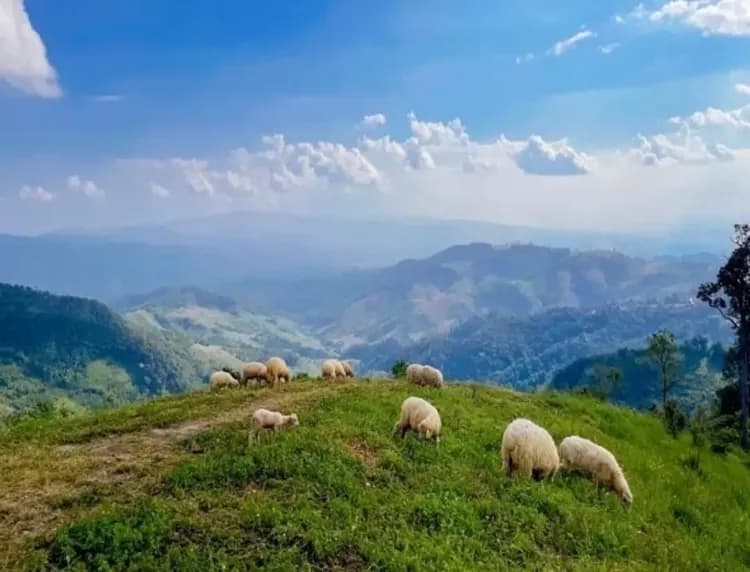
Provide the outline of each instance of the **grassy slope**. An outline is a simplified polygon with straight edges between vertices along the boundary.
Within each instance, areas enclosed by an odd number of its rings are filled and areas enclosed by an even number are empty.
[[[7,552],[6,566],[63,567],[68,563],[80,569],[187,570],[262,568],[272,570],[323,569],[469,569],[734,570],[750,565],[750,470],[747,457],[734,453],[722,458],[704,453],[702,474],[684,464],[692,452],[687,436],[672,440],[654,418],[572,395],[524,394],[484,387],[451,386],[441,391],[407,386],[402,383],[350,383],[334,385],[305,381],[279,390],[261,389],[215,395],[203,393],[165,398],[80,419],[20,425],[0,437],[0,529],[14,530],[12,538],[0,539],[0,553]],[[557,440],[574,433],[593,438],[614,451],[623,464],[636,500],[629,511],[617,499],[575,476],[564,476],[546,484],[513,479],[500,475],[499,442],[502,429],[515,416],[527,416],[546,426]],[[445,435],[439,448],[409,436],[403,443],[389,436],[402,399],[411,394],[423,394],[441,410]],[[298,411],[301,426],[247,449],[247,416],[258,403]],[[26,523],[12,502],[32,503],[37,520]]]

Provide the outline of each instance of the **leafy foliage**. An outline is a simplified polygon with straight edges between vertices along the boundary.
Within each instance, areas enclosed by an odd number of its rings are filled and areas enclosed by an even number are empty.
[[[394,379],[402,379],[406,377],[406,372],[408,365],[407,361],[401,360],[397,360],[391,368],[391,373]]]
[[[673,333],[665,330],[662,330],[650,336],[648,342],[646,349],[646,357],[658,369],[662,395],[662,406],[666,416],[667,410],[667,404],[669,391],[673,389],[678,383],[678,371],[682,357],[679,351],[676,339]]]

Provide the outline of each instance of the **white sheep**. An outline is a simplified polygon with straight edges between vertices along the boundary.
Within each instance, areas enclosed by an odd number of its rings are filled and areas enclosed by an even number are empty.
[[[334,379],[337,377],[336,368],[336,360],[330,359],[324,361],[321,365],[321,377],[324,379]]]
[[[503,471],[508,475],[518,472],[524,477],[542,479],[548,477],[554,477],[559,467],[559,459],[554,440],[546,430],[527,419],[518,418],[511,422],[505,429],[502,439],[502,449]]]
[[[422,367],[419,379],[419,385],[435,387],[441,388],[444,384],[442,371],[428,365]]]
[[[587,439],[575,435],[564,438],[559,447],[560,465],[561,470],[573,472],[577,471],[583,474],[597,484],[615,492],[628,504],[632,503],[633,497],[622,470],[613,454],[603,447]]]
[[[242,366],[240,383],[243,387],[246,386],[249,380],[262,381],[266,379],[267,370],[266,365],[260,362],[250,362]]]
[[[249,434],[249,443],[253,443],[257,438],[262,430],[272,431],[276,433],[283,429],[297,426],[299,423],[298,417],[296,413],[292,413],[288,415],[284,415],[279,412],[267,410],[268,409],[259,408],[254,411],[251,420],[252,428]]]
[[[333,360],[335,365],[336,377],[338,377],[342,378],[346,377],[346,371],[344,367],[342,362],[338,360]]]
[[[231,374],[225,371],[216,371],[209,377],[209,389],[212,391],[220,390],[226,388],[234,388],[239,387],[240,384],[238,380],[234,378]]]
[[[349,362],[345,361],[341,361],[341,363],[344,369],[346,377],[351,377],[351,378],[355,377],[355,373],[353,368]]]
[[[417,385],[421,384],[421,376],[424,365],[414,363],[409,365],[406,370],[406,376],[408,382],[413,383]]]
[[[290,382],[290,371],[285,361],[279,357],[273,357],[268,360],[266,366],[267,370],[266,375],[266,380],[274,385],[280,380],[286,382]]]
[[[442,424],[438,410],[426,400],[413,396],[408,398],[402,403],[399,421],[395,424],[393,432],[395,434],[400,431],[402,439],[408,430],[417,432],[421,436],[427,439],[434,439],[439,445]]]

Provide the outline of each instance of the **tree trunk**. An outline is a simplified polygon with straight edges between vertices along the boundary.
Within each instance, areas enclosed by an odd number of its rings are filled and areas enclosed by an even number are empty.
[[[749,354],[747,344],[747,337],[745,334],[742,341],[742,362],[741,377],[739,386],[741,406],[740,421],[740,433],[741,445],[744,450],[750,450],[750,442],[748,439],[748,360]]]

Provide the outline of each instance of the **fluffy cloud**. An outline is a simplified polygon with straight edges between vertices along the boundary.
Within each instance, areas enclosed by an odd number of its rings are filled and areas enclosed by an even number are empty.
[[[22,0],[1,0],[0,5],[0,78],[17,89],[33,95],[49,98],[61,97],[62,92],[58,84],[56,72],[47,59],[45,46],[41,38],[32,25]]]
[[[548,142],[539,136],[532,136],[525,145],[516,155],[516,163],[525,173],[539,175],[579,175],[588,173],[591,169],[592,158],[585,154],[577,151],[564,139]]]
[[[549,55],[560,56],[574,47],[581,42],[587,39],[596,37],[595,33],[587,29],[583,29],[569,38],[557,42],[549,51]]]
[[[30,186],[26,185],[21,188],[18,193],[20,199],[26,201],[43,202],[41,203],[53,201],[56,195],[40,186]]]
[[[660,8],[647,14],[650,20],[654,22],[679,22],[697,29],[708,35],[750,36],[750,2],[746,0],[670,0]]]
[[[458,118],[452,120],[446,123],[438,122],[420,121],[412,111],[408,116],[409,124],[411,132],[417,143],[421,145],[431,145],[438,146],[443,145],[458,144],[463,145],[469,141],[469,137],[464,127]]]
[[[187,159],[179,158],[174,158],[169,160],[169,164],[179,172],[184,182],[190,189],[196,193],[203,193],[209,196],[214,196],[216,191],[215,182],[215,174],[208,170],[208,162],[194,158]]]
[[[83,179],[77,175],[70,175],[67,180],[67,185],[70,190],[81,192],[88,198],[102,198],[106,193],[92,181]]]
[[[678,132],[671,134],[658,134],[647,137],[642,135],[638,136],[639,145],[631,151],[632,156],[645,165],[656,166],[678,164],[703,164],[718,161],[731,161],[735,155],[734,151],[724,145],[715,143],[706,143],[701,136],[697,134],[687,126],[683,126]]]
[[[723,110],[716,108],[710,107],[703,111],[695,112],[685,120],[692,126],[698,128],[713,126],[717,126],[741,128],[746,128],[750,127],[750,106],[745,106],[740,108],[732,110]]]
[[[386,116],[381,113],[376,113],[378,114],[365,115],[362,120],[360,124],[363,127],[368,128],[382,126],[386,124]]]
[[[750,85],[741,83],[737,83],[735,86],[735,90],[739,93],[743,95],[750,95]]]
[[[151,194],[158,198],[169,198],[171,195],[170,191],[165,187],[157,183],[151,182],[150,185],[150,190]]]

